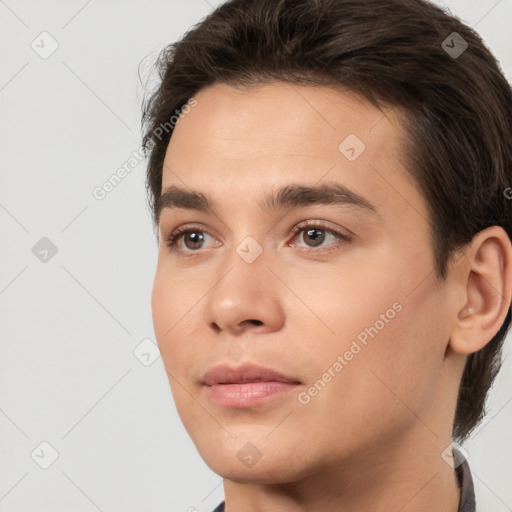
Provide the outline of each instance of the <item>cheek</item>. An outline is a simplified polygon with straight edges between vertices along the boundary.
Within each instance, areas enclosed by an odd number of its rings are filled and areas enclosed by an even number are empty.
[[[190,317],[197,314],[197,310],[192,306],[198,302],[191,287],[179,286],[168,272],[158,269],[154,280],[151,298],[152,316],[154,329],[157,341],[166,370],[178,375],[179,370],[183,368],[184,351],[178,348],[188,347],[196,339],[190,335]]]
[[[427,285],[411,294],[407,291],[396,290],[397,301],[401,308],[388,323],[375,321],[382,312],[385,316],[389,304],[383,303],[375,312],[374,318],[369,320],[370,329],[366,326],[364,333],[373,332],[374,337],[369,336],[366,347],[361,351],[360,363],[353,366],[353,374],[357,389],[353,390],[366,405],[369,415],[376,414],[394,428],[416,421],[416,417],[411,411],[421,415],[421,411],[436,392],[446,344],[443,334],[443,318],[440,311],[441,300],[432,288]]]
[[[187,362],[188,347],[192,347],[194,338],[187,332],[188,318],[187,311],[193,314],[195,310],[191,306],[196,302],[184,295],[185,290],[173,285],[172,280],[161,271],[157,271],[153,285],[151,299],[152,313],[154,329],[161,356],[168,379],[176,409],[185,427],[188,432],[190,425],[194,424],[197,418],[195,418],[196,406],[185,389],[188,384],[186,371],[189,366]],[[187,350],[182,349],[187,346]]]
[[[161,272],[157,271],[153,285],[151,298],[152,316],[154,329],[158,344],[163,358],[169,345],[168,340],[172,334],[172,326],[177,322],[176,311],[176,297],[169,288]]]
[[[158,342],[159,341],[163,327],[162,327],[164,316],[164,312],[167,308],[166,303],[166,298],[162,284],[158,273],[157,273],[154,280],[153,285],[151,296],[151,304],[153,325]]]
[[[321,430],[325,434],[321,437],[319,451],[331,455],[333,464],[340,455],[347,455],[364,447],[371,448],[399,436],[417,423],[428,401],[433,395],[442,359],[442,351],[430,350],[430,331],[419,321],[421,315],[408,304],[373,337],[369,336],[366,345],[353,338],[339,340],[337,349],[331,350],[329,355],[321,365],[315,364],[315,373],[310,379],[311,386],[325,375],[327,369],[335,362],[338,355],[344,356],[347,349],[352,356],[349,362],[345,356],[343,369],[306,405],[297,411],[297,428],[309,433]],[[350,351],[351,340],[356,340],[360,348]],[[373,321],[365,327],[374,326]]]
[[[390,264],[376,272],[377,261],[372,271],[356,270],[340,279],[332,277],[322,291],[311,298],[320,317],[334,332],[321,337],[323,350],[318,350],[318,343],[307,344],[311,365],[308,375],[308,384],[312,385],[324,376],[331,381],[318,393],[303,410],[310,422],[315,417],[336,425],[344,426],[344,434],[369,442],[390,435],[417,420],[411,410],[420,411],[435,391],[445,351],[446,316],[443,312],[442,295],[434,286],[432,278],[424,280],[418,287],[420,273],[397,263],[396,257]],[[342,371],[333,368],[339,356],[343,356]],[[336,376],[332,379],[326,373],[330,367]],[[375,277],[368,281],[368,275]]]

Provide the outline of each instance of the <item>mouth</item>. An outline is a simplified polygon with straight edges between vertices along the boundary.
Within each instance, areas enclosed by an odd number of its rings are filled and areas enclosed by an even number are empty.
[[[265,402],[271,398],[283,397],[302,384],[299,380],[272,369],[250,364],[246,364],[236,368],[225,365],[220,365],[213,368],[206,373],[203,378],[203,383],[206,387],[206,394],[211,401],[221,406],[240,408],[254,406]]]

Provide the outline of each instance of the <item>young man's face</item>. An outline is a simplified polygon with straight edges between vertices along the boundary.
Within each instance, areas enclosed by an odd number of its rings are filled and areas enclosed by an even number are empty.
[[[420,442],[436,448],[449,444],[459,365],[451,362],[453,353],[446,350],[450,334],[450,278],[445,284],[436,282],[426,203],[403,165],[402,128],[392,110],[384,114],[353,93],[278,83],[249,91],[216,84],[197,93],[197,105],[177,124],[165,157],[162,192],[173,187],[202,194],[211,204],[211,211],[184,206],[162,208],[160,220],[161,241],[152,298],[155,331],[180,418],[205,461],[215,472],[236,481],[285,482],[323,471],[362,455],[384,456],[400,443],[409,451]],[[236,369],[247,363],[267,367],[287,376],[295,383],[239,384],[208,386],[204,381],[205,372],[222,363]],[[361,199],[342,193],[331,203],[322,204],[320,193],[293,194],[294,187],[317,188],[343,186]],[[173,248],[166,247],[166,240],[179,226],[191,231],[178,237]],[[275,194],[274,209],[264,202]],[[166,205],[177,204],[169,196]]]

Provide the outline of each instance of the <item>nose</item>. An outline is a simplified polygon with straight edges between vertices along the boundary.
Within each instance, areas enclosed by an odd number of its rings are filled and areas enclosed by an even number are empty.
[[[224,332],[236,336],[248,331],[263,333],[279,330],[284,324],[285,317],[281,298],[279,294],[283,287],[267,265],[268,261],[264,252],[254,261],[248,264],[237,252],[233,251],[229,258],[223,262],[221,276],[214,285],[206,298],[205,307],[205,320],[210,327],[217,332]]]

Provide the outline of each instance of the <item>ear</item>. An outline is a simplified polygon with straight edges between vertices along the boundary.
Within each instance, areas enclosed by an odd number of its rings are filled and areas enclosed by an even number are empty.
[[[500,226],[492,226],[479,232],[466,247],[463,255],[456,264],[458,277],[457,281],[463,289],[459,290],[462,294],[462,306],[456,312],[457,316],[454,320],[450,341],[450,347],[456,352],[463,354],[468,354],[476,352],[485,346],[495,335],[503,324],[512,300],[512,244],[507,234]]]

